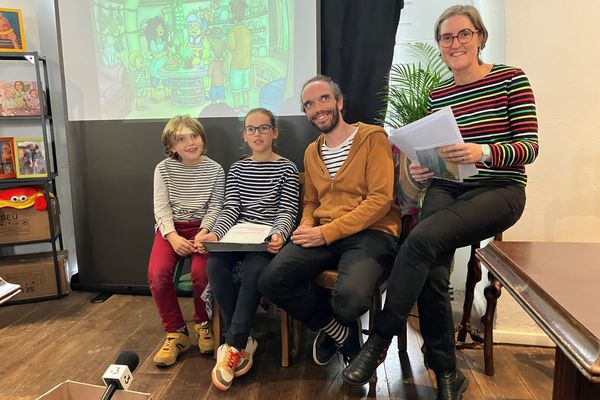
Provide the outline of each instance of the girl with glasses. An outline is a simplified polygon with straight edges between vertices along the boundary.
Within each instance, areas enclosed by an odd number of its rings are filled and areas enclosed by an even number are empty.
[[[268,109],[258,108],[250,111],[244,118],[243,139],[251,151],[251,155],[232,164],[227,177],[223,209],[210,233],[197,239],[199,252],[207,251],[201,242],[218,241],[237,223],[247,222],[270,226],[269,234],[265,239],[268,243],[267,252],[210,252],[208,262],[207,271],[212,290],[221,308],[226,333],[225,342],[218,350],[216,363],[211,375],[214,386],[223,391],[229,390],[234,378],[246,374],[252,366],[254,353],[258,342],[250,336],[250,329],[261,297],[256,282],[261,271],[281,248],[290,235],[295,223],[298,209],[299,185],[298,171],[295,164],[275,152],[275,140],[280,136],[274,115]],[[236,265],[241,262],[241,284],[236,284]]]

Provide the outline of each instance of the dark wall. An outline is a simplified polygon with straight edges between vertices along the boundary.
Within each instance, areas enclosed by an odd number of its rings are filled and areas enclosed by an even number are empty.
[[[74,288],[87,290],[125,292],[147,292],[147,264],[154,232],[153,203],[153,175],[156,164],[165,157],[160,137],[166,120],[135,121],[83,121],[70,123],[69,154],[73,154],[71,165],[73,191],[78,200],[74,207],[79,272],[74,281]],[[245,152],[241,135],[241,120],[237,118],[208,118],[201,120],[207,132],[208,156],[220,163],[225,170]],[[304,149],[318,134],[304,116],[280,118],[279,122],[280,136],[278,143],[279,153],[295,162],[301,171]]]

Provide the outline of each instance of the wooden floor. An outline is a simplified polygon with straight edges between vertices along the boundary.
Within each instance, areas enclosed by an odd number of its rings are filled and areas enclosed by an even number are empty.
[[[153,366],[152,357],[162,343],[163,332],[151,297],[115,295],[102,304],[89,303],[95,293],[73,292],[62,299],[36,303],[0,307],[0,400],[34,399],[66,379],[101,385],[101,375],[123,349],[134,351],[140,356],[140,365],[134,373],[132,390],[153,393],[153,400],[218,399],[356,399],[372,396],[383,399],[434,399],[433,375],[425,369],[420,351],[421,339],[414,327],[417,321],[412,320],[408,338],[409,360],[402,370],[393,343],[385,362],[378,370],[379,381],[371,393],[368,386],[356,388],[343,385],[341,378],[342,364],[340,360],[325,367],[315,366],[310,355],[310,346],[315,334],[304,329],[301,356],[290,368],[280,368],[279,332],[277,311],[257,313],[255,336],[259,344],[252,370],[245,376],[236,379],[228,392],[223,393],[211,386],[210,371],[214,364],[212,356],[201,356],[195,346],[183,355],[178,363],[168,369]],[[476,350],[458,351],[459,365],[471,382],[464,399],[551,399],[553,368],[553,349],[495,345],[495,377],[483,375],[483,352]],[[193,305],[191,298],[181,298],[184,315],[191,317]]]

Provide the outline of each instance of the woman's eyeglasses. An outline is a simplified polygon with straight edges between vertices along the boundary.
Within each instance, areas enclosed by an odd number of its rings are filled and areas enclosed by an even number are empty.
[[[248,135],[255,135],[256,131],[263,135],[269,133],[273,127],[272,125],[264,124],[257,127],[248,125],[244,127],[244,133]]]
[[[445,34],[441,35],[438,40],[439,46],[446,48],[452,46],[455,38],[460,42],[458,43],[465,44],[471,42],[473,38],[474,34],[478,33],[480,31],[473,31],[467,28],[460,31],[457,35]]]

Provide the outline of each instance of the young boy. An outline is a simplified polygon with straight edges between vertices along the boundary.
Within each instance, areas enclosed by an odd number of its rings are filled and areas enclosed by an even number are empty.
[[[206,234],[212,228],[223,204],[225,175],[221,166],[206,156],[206,134],[200,122],[186,115],[173,117],[167,124],[162,134],[162,140],[167,158],[157,165],[154,174],[154,213],[156,224],[156,232],[149,262],[148,275],[149,286],[167,335],[164,344],[155,356],[154,361],[157,366],[169,366],[176,362],[178,355],[191,347],[191,340],[179,305],[175,288],[172,280],[176,264],[181,257],[190,256],[195,309],[194,321],[200,352],[204,354],[212,352],[214,344],[211,324],[208,317],[205,304],[201,297],[208,283],[206,269],[207,255],[196,252],[194,241],[197,236]]]

